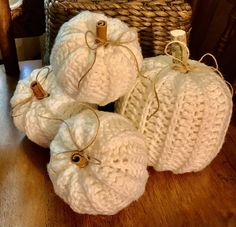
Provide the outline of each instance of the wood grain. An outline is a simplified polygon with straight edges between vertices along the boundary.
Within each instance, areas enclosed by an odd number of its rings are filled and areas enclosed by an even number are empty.
[[[232,123],[222,150],[215,160],[204,170],[198,173],[194,173],[179,175],[175,175],[169,172],[156,172],[151,168],[149,169],[150,177],[146,187],[146,192],[139,200],[117,214],[112,216],[93,216],[76,214],[55,194],[47,173],[46,166],[49,160],[49,151],[38,146],[29,141],[25,136],[17,131],[13,125],[9,112],[9,100],[16,84],[13,78],[7,78],[0,68],[0,130],[1,134],[0,139],[0,226],[9,227],[60,227],[87,226],[91,227],[102,226],[121,226],[129,227],[133,226],[138,227],[169,226],[173,227],[184,226],[193,226],[208,227],[227,226],[232,227],[236,226],[236,125]],[[31,66],[36,62],[29,62],[27,66],[21,65],[22,69],[22,77],[29,73]],[[33,66],[37,67],[37,63]]]

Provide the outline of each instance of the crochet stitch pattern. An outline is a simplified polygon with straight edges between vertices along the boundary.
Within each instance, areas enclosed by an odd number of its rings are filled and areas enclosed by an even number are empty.
[[[129,121],[120,115],[114,113],[102,112],[97,111],[100,122],[99,130],[96,138],[93,144],[84,151],[86,156],[96,158],[100,164],[89,163],[86,167],[80,168],[71,161],[71,154],[65,151],[77,149],[66,125],[62,124],[57,135],[52,142],[50,147],[51,151],[51,158],[47,168],[56,193],[76,212],[80,213],[113,215],[118,212],[140,197],[144,193],[146,182],[148,178],[146,148],[143,136],[141,135]],[[79,114],[66,121],[75,139],[77,146],[82,147],[90,140],[95,131],[97,120],[91,111],[85,110]]]
[[[49,65],[48,67],[40,69],[35,70],[26,78],[18,82],[16,89],[13,96],[10,101],[12,106],[13,116],[14,123],[19,130],[25,133],[30,140],[34,142],[43,147],[49,147],[50,143],[56,134],[62,121],[54,120],[55,119],[66,119],[72,115],[78,113],[82,108],[80,104],[73,99],[67,95],[58,87],[56,82],[54,73]],[[30,86],[33,81],[35,81],[37,76],[39,81],[44,89],[49,93],[49,96],[43,99],[39,100],[33,95],[33,92]],[[42,117],[41,116],[47,117],[47,119]],[[48,68],[49,71],[45,69]]]
[[[130,28],[118,19],[109,18],[102,14],[85,11],[79,14],[64,24],[62,26],[58,34],[51,54],[50,61],[57,77],[58,82],[66,93],[80,102],[97,104],[102,106],[114,101],[128,92],[135,82],[138,72],[136,60],[140,69],[143,60],[137,32]],[[86,37],[86,33],[89,31],[94,34],[96,33],[96,23],[101,20],[107,21],[107,36],[108,44],[97,48],[96,51],[89,47],[94,46],[96,38],[90,35]],[[85,74],[87,75],[81,82],[78,88],[78,83]],[[92,64],[94,66],[86,73]],[[117,44],[122,43],[123,45]]]
[[[229,89],[223,79],[215,72],[205,65],[196,61],[189,61],[189,65],[205,70],[205,72],[198,71],[194,71],[186,73],[181,73],[168,67],[172,59],[167,60],[165,64],[161,64],[163,68],[167,68],[160,72],[160,64],[163,60],[163,56],[152,58],[144,59],[143,68],[142,73],[152,79],[160,102],[159,110],[149,120],[148,117],[157,108],[157,104],[153,90],[148,88],[153,87],[142,78],[138,81],[136,86],[128,96],[123,98],[117,106],[117,112],[120,113],[133,121],[138,129],[145,135],[147,141],[148,149],[149,164],[159,171],[164,171],[169,170],[175,173],[195,172],[203,169],[211,162],[221,149],[228,126],[231,118],[232,110],[232,98]]]

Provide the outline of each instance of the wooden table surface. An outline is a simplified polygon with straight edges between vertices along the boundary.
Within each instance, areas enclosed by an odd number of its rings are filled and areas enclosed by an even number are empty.
[[[152,169],[149,170],[150,176],[146,188],[146,192],[138,201],[133,203],[127,208],[116,215],[110,216],[93,216],[76,214],[55,194],[46,170],[46,166],[49,161],[49,151],[38,146],[28,140],[23,134],[18,132],[14,126],[11,118],[9,114],[9,100],[15,88],[16,83],[16,79],[7,77],[0,68],[0,175],[0,227],[45,227],[102,226],[125,226],[143,226],[147,227],[160,226],[168,226],[172,227],[185,226],[213,226],[211,227],[223,226],[236,227],[236,125],[232,122],[226,138],[226,141],[221,152],[208,168],[201,172],[179,175],[175,175],[169,172],[156,172]],[[39,67],[38,62],[26,62],[21,65],[22,73],[22,77],[28,74],[35,67]]]

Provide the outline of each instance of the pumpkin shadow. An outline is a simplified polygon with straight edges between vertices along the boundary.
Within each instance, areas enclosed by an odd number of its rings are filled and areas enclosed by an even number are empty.
[[[36,144],[32,142],[25,136],[21,143],[22,149],[23,147],[23,152],[25,153],[27,157],[40,172],[47,175],[47,164],[49,163],[50,157],[50,150],[39,146]]]

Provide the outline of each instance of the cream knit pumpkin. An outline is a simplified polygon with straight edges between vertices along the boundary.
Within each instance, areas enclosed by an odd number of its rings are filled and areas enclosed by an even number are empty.
[[[142,76],[138,77],[132,89],[124,96],[119,99],[116,103],[116,112],[117,112],[129,118],[134,124],[136,128],[140,128],[139,126],[141,122],[141,118],[143,114],[144,108],[147,99],[149,94],[151,94],[154,89],[153,86],[153,80],[159,71],[163,68],[170,64],[171,64],[171,59],[167,56],[161,55],[157,57],[148,58],[144,59],[141,71]],[[155,101],[150,108],[154,111],[158,108],[158,103]]]
[[[172,61],[169,57],[165,56],[145,59],[143,65],[143,75],[151,79],[155,82],[146,79],[140,78],[137,82],[135,87],[127,96],[120,100],[117,106],[117,111],[133,121],[138,129],[145,135],[147,141],[148,149],[149,164],[159,171],[169,170],[175,173],[182,173],[201,170],[209,164],[221,149],[230,120],[232,111],[232,100],[230,91],[222,78],[216,73],[205,65],[196,61],[189,61],[190,66],[196,69],[185,74],[166,66]],[[158,107],[158,104],[154,90],[153,84],[154,82],[159,101],[159,109],[152,117],[152,115]],[[163,69],[160,73],[161,68]]]
[[[49,147],[51,141],[54,137],[62,121],[52,119],[65,119],[78,112],[83,108],[77,102],[70,97],[63,93],[60,88],[58,88],[56,83],[54,74],[51,69],[51,67],[47,68],[39,69],[34,70],[29,77],[19,81],[13,96],[11,100],[11,105],[13,109],[13,119],[15,124],[18,129],[26,134],[29,139],[41,146],[45,147]],[[39,100],[35,97],[32,90],[30,86],[32,82],[36,80],[36,76],[42,86],[44,90],[50,94],[49,97]],[[51,70],[48,75],[48,69]]]
[[[109,18],[102,14],[85,11],[76,16],[62,26],[57,37],[51,54],[50,61],[57,77],[59,83],[66,93],[81,102],[93,103],[100,105],[105,105],[116,100],[120,97],[126,94],[128,90],[132,87],[135,82],[138,68],[136,64],[136,60],[141,68],[142,60],[141,48],[138,41],[137,32],[128,28],[129,27],[118,19]],[[85,41],[86,31],[96,32],[96,24],[99,20],[103,20],[107,22],[107,37],[108,41],[125,43],[121,45],[108,44],[108,45],[99,47],[96,51],[96,55],[94,50],[89,49]],[[95,38],[89,34],[87,35],[89,46],[95,46]],[[92,69],[86,74],[87,70],[93,65]],[[92,64],[96,56],[96,62]],[[87,75],[81,80],[85,74]],[[81,79],[79,87],[78,84]]]
[[[138,199],[144,192],[147,179],[148,178],[146,148],[143,136],[137,131],[127,119],[117,114],[105,112],[97,112],[100,121],[100,125],[96,139],[84,152],[91,160],[85,168],[81,168],[71,161],[71,152],[62,152],[76,150],[85,147],[89,142],[96,132],[98,122],[93,112],[89,110],[84,110],[79,114],[67,120],[67,124],[62,124],[50,147],[51,151],[50,163],[48,165],[48,171],[54,187],[55,192],[76,212],[80,213],[112,215],[129,205],[133,201]],[[93,159],[99,160],[100,164],[93,163]]]

